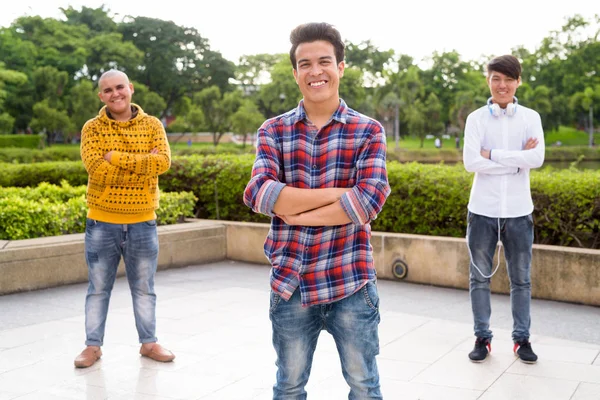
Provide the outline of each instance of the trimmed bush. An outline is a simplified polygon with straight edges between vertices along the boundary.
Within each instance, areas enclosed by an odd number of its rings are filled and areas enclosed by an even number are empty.
[[[405,164],[389,161],[388,172],[392,192],[379,216],[372,224],[373,230],[392,232],[459,237],[465,236],[467,207],[473,176],[465,171],[460,163],[451,166],[413,163]],[[600,248],[600,171],[556,170],[549,168],[531,172],[531,190],[534,203],[535,239],[536,243],[594,248]],[[166,192],[193,192],[197,199],[193,214],[200,218],[241,221],[268,222],[269,218],[252,212],[243,204],[243,191],[250,177],[254,156],[250,154],[173,157],[172,168],[158,179],[161,189]],[[26,165],[1,165],[0,186],[34,186],[41,180],[58,185],[63,178],[75,186],[85,184],[88,177],[81,162],[63,162]]]
[[[72,187],[64,180],[60,187],[44,183],[35,188],[0,188],[0,240],[15,240],[84,232],[87,212],[87,207],[85,199],[85,186]],[[182,221],[187,217],[193,217],[193,209],[197,199],[191,192],[180,193],[161,193],[160,207],[157,211],[157,223],[161,225],[174,224]]]
[[[38,135],[12,134],[7,135],[0,135],[0,148],[15,147],[28,148],[35,149],[43,146],[43,137]]]
[[[61,146],[60,147],[54,146],[43,150],[35,149],[13,148],[0,148],[0,162],[19,164],[34,163],[54,161],[77,161],[81,159],[79,147],[75,147],[71,146],[67,147]]]

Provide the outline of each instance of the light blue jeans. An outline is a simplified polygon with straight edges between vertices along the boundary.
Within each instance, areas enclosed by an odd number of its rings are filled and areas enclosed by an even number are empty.
[[[273,343],[277,356],[276,364],[278,368],[273,400],[298,400],[307,398],[307,393],[304,388],[308,381],[314,353],[321,330],[327,330],[334,338],[340,357],[343,375],[350,388],[349,399],[382,399],[376,357],[379,353],[378,325],[380,321],[379,300],[376,284],[371,281],[360,290],[351,296],[330,304],[302,307],[298,288],[289,300],[284,302],[278,294],[271,292],[270,307],[270,316],[273,332]]]
[[[155,335],[156,323],[156,296],[154,290],[154,277],[157,269],[158,249],[158,241],[156,220],[126,225],[105,223],[87,218],[85,237],[85,253],[88,270],[89,283],[85,305],[85,313],[86,345],[102,346],[110,298],[121,257],[123,257],[126,269],[126,273],[132,297],[135,321],[140,343],[150,343],[158,341]]]
[[[490,279],[482,275],[491,276],[493,269],[493,259],[498,239],[498,224],[500,224],[500,239],[503,245],[510,285],[510,296],[513,321],[512,339],[516,341],[529,338],[531,321],[530,314],[531,292],[531,282],[530,278],[533,240],[534,236],[533,227],[533,220],[531,215],[514,218],[491,218],[468,212],[468,219],[467,238],[471,254],[470,275],[470,295],[474,321],[475,336],[491,339],[493,335],[490,329],[491,306]],[[480,271],[475,268],[475,264]]]

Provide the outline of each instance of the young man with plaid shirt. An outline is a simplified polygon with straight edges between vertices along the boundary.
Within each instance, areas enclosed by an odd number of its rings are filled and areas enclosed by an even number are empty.
[[[274,387],[274,399],[304,399],[314,353],[321,330],[327,330],[336,342],[344,376],[350,388],[350,398],[382,399],[376,357],[379,352],[378,325],[380,320],[376,276],[373,260],[370,223],[381,210],[390,191],[386,168],[386,138],[381,124],[349,108],[339,96],[339,81],[344,72],[344,45],[338,30],[326,23],[311,23],[298,26],[292,31],[290,57],[295,79],[303,96],[297,108],[264,122],[258,131],[257,152],[250,180],[244,192],[244,202],[255,211],[272,217],[271,228],[265,243],[265,253],[272,264],[270,310],[274,347],[277,354],[277,381]]]

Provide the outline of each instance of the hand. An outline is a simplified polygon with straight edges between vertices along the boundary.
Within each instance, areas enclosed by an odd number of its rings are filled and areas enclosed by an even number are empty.
[[[486,159],[490,159],[490,150],[485,149],[481,149],[480,153],[482,157]]]
[[[300,218],[301,214],[291,215],[280,215],[276,214],[276,216],[283,220],[287,225],[293,226],[300,225]]]
[[[153,148],[150,153],[151,154],[158,154],[159,152],[157,148]]]
[[[533,137],[528,139],[523,148],[523,150],[527,150],[536,148],[539,142],[537,138],[536,138]]]
[[[104,159],[110,163],[111,161],[111,159],[113,151],[112,150],[110,151],[104,155]]]

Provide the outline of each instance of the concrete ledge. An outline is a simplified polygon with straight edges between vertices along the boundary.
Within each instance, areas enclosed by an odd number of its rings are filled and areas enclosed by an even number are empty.
[[[88,281],[84,252],[84,234],[74,234],[61,236],[13,241],[6,241],[0,249],[0,295],[11,293],[45,288]],[[159,243],[159,252],[158,269],[180,267],[222,260],[226,257],[226,227],[217,221],[196,221],[188,223],[158,227]],[[118,271],[118,276],[124,275],[124,266],[122,261]]]
[[[191,220],[184,224],[158,227],[160,245],[158,267],[162,269],[202,264],[227,259],[269,265],[263,251],[263,245],[269,230],[269,224],[223,221]],[[87,268],[85,264],[83,234],[34,239],[0,242],[0,295],[87,281]],[[442,237],[374,232],[372,240],[376,267],[379,278],[394,280],[393,265],[399,260],[407,265],[405,281],[453,288],[468,289],[469,257],[464,239]],[[581,249],[565,247],[534,245],[533,250],[532,281],[532,296],[536,298],[600,306],[600,250]],[[496,293],[510,293],[503,254],[502,262],[497,274],[492,280],[492,291]],[[124,266],[120,265],[118,275],[124,275]]]
[[[396,260],[401,260],[409,267],[404,281],[454,288],[469,289],[469,256],[464,239],[430,236],[374,232],[372,238],[372,243],[378,277],[384,279],[397,279],[393,273],[393,266]],[[600,250],[583,249],[555,246],[534,245],[532,265],[532,296],[536,298],[569,302],[600,306]],[[222,221],[227,227],[227,258],[235,260],[269,264],[263,252],[263,244],[270,227],[266,224]],[[503,253],[500,268],[492,280],[491,290],[495,293],[509,293],[510,290]],[[494,265],[498,262],[495,256]]]

